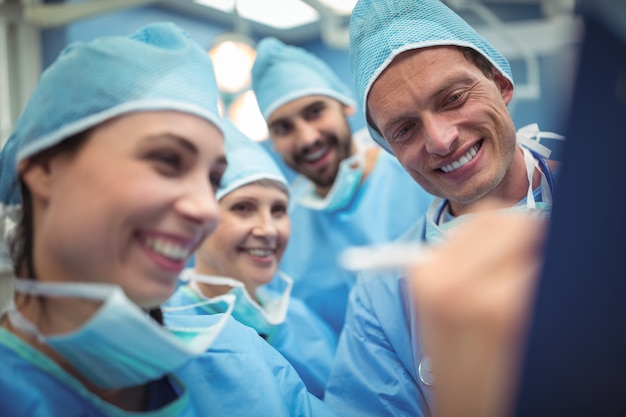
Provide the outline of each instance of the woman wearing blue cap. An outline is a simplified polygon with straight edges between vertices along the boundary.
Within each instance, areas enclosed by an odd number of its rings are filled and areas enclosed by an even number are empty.
[[[196,314],[204,315],[224,312],[227,306],[222,303],[201,304],[205,300],[225,294],[235,294],[236,300],[232,315],[235,319],[252,328],[289,360],[312,393],[322,399],[336,347],[336,337],[331,327],[311,311],[301,300],[291,297],[292,279],[279,271],[279,264],[288,242],[290,231],[290,220],[287,212],[289,201],[289,184],[271,156],[259,144],[248,139],[230,122],[224,121],[226,155],[228,166],[216,194],[220,212],[220,219],[215,231],[205,240],[195,255],[195,268],[183,271],[182,278],[186,282],[167,303],[165,322],[181,307],[194,304]],[[270,282],[274,284],[272,288],[267,287]]]
[[[10,242],[16,278],[14,298],[0,317],[0,370],[1,416],[112,416],[135,415],[158,416],[227,415],[296,415],[328,414],[322,403],[310,394],[291,366],[253,332],[223,314],[210,321],[179,321],[168,331],[157,322],[162,318],[159,306],[171,296],[187,260],[217,224],[218,208],[214,195],[226,166],[213,69],[205,51],[173,24],[151,24],[128,37],[113,37],[69,45],[43,75],[0,156],[1,216],[11,216],[16,225],[12,236],[3,236],[3,244]],[[233,297],[223,297],[219,302],[233,304]],[[256,372],[253,382],[243,370]]]

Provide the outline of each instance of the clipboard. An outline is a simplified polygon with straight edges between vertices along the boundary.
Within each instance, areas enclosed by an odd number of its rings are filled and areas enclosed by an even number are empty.
[[[582,42],[563,154],[562,170],[554,203],[546,250],[546,259],[539,285],[522,365],[519,387],[513,415],[518,417],[563,416],[626,417],[626,251],[624,241],[626,235],[626,145],[626,31],[616,30],[603,19],[583,11],[585,34]],[[626,13],[626,3],[616,6]],[[621,24],[626,27],[626,19]]]

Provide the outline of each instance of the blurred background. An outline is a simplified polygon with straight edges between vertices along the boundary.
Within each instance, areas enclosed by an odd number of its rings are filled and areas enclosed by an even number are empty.
[[[264,144],[291,180],[295,176],[274,153],[267,138],[267,131],[250,88],[250,70],[255,54],[255,45],[262,37],[273,36],[287,43],[301,46],[325,60],[348,85],[352,86],[349,63],[348,23],[355,0],[0,0],[0,148],[5,143],[40,75],[67,44],[107,35],[128,35],[144,25],[156,21],[171,21],[180,26],[213,57],[221,93],[221,110],[251,138]],[[486,38],[510,60],[516,84],[516,91],[510,108],[517,128],[536,122],[542,130],[561,132],[568,113],[579,44],[582,38],[582,20],[576,14],[574,0],[443,0],[446,4],[466,19]],[[349,119],[354,132],[363,132],[365,124],[359,111]],[[0,279],[0,306],[10,293],[10,279]],[[1,273],[6,276],[10,272],[3,267]]]
[[[222,87],[222,110],[232,118],[241,129],[255,140],[265,141],[267,131],[256,107],[254,96],[249,89],[249,71],[254,55],[254,46],[261,37],[274,36],[285,42],[303,47],[321,57],[351,86],[348,50],[348,26],[350,14],[356,0],[30,0],[0,0],[0,145],[4,143],[40,74],[69,42],[89,40],[104,35],[127,35],[145,24],[156,21],[173,21],[184,29],[211,54],[215,61],[217,78]],[[574,10],[574,0],[443,0],[446,4],[458,12],[510,60],[516,82],[516,95],[511,107],[517,127],[537,122],[542,130],[558,130],[564,116],[573,69],[576,64],[576,46],[580,41],[582,33],[580,21]],[[365,126],[358,111],[351,121],[355,132]]]
[[[213,57],[221,96],[221,111],[236,123],[245,134],[265,145],[289,178],[294,178],[294,174],[273,151],[253,94],[250,88],[250,70],[255,54],[255,45],[262,37],[273,36],[287,43],[301,46],[325,60],[348,85],[352,86],[348,47],[348,27],[355,0],[42,0],[0,0],[0,148],[4,144],[43,70],[50,65],[67,44],[107,35],[127,35],[150,22],[171,21],[180,26]],[[446,4],[459,13],[510,60],[516,84],[516,92],[510,107],[517,128],[536,122],[542,130],[561,132],[565,123],[577,59],[577,48],[582,38],[582,20],[576,14],[575,0],[443,0]],[[349,121],[354,132],[363,132],[365,124],[359,111]],[[10,280],[2,279],[0,283],[0,305],[10,294]],[[5,267],[0,273],[9,274]]]

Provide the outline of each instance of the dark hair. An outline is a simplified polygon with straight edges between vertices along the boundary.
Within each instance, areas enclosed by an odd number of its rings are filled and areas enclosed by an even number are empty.
[[[467,47],[460,47],[466,59],[472,63],[489,79],[493,80],[493,73],[492,73],[494,66],[483,54],[479,52],[474,49]]]
[[[22,207],[20,217],[10,243],[10,251],[13,262],[15,276],[22,277],[35,278],[36,276],[33,259],[34,238],[33,211],[31,195],[29,190],[25,183],[18,177],[21,192],[22,202]],[[90,130],[73,135],[58,144],[50,148],[44,150],[30,157],[26,160],[27,168],[36,165],[45,163],[54,157],[61,154],[74,154],[86,140],[90,134]]]
[[[15,276],[35,279],[37,276],[33,260],[34,236],[32,199],[29,189],[23,181],[19,179],[22,201],[22,208],[20,218],[10,243],[10,252],[13,260]],[[28,158],[27,163],[27,167],[45,163],[56,156],[63,154],[74,155],[88,139],[93,130],[89,129],[69,137],[53,147],[44,150]],[[160,324],[163,325],[163,316],[160,308],[156,307],[148,311],[149,315]]]
[[[458,48],[460,49],[466,59],[477,67],[488,79],[493,80],[493,74],[492,72],[494,67],[492,63],[481,53],[472,48],[459,46]],[[380,131],[372,120],[369,114],[369,109],[366,112],[367,123],[378,132],[382,136]]]

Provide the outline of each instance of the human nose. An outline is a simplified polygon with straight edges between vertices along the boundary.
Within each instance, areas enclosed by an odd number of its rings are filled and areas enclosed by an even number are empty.
[[[176,203],[176,209],[178,213],[195,223],[210,225],[209,226],[211,230],[216,226],[219,214],[219,208],[213,189],[206,175],[202,177],[189,182],[188,186],[184,188],[182,194]]]
[[[422,122],[425,136],[425,144],[427,152],[432,154],[447,155],[454,149],[454,144],[458,137],[458,130],[454,125],[444,120],[438,115],[433,115],[423,118]]]
[[[273,218],[270,213],[259,213],[259,215],[255,217],[255,224],[252,231],[253,235],[261,237],[270,238],[276,237],[278,233],[278,229]]]
[[[302,149],[308,148],[313,145],[318,141],[320,136],[318,130],[312,124],[305,121],[297,121],[295,131],[297,145]]]

